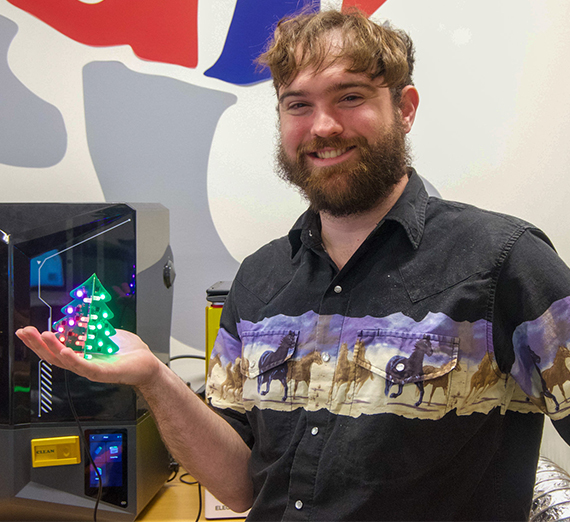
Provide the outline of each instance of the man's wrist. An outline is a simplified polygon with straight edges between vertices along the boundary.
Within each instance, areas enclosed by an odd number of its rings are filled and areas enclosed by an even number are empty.
[[[157,358],[154,355],[152,362],[155,367],[141,383],[134,386],[144,397],[156,395],[156,391],[165,385],[168,378],[168,374],[171,373],[167,365],[163,363]]]

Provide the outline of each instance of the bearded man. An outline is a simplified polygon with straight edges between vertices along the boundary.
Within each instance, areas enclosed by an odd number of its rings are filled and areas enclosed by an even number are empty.
[[[558,347],[570,344],[570,273],[541,231],[521,220],[428,196],[420,177],[409,165],[406,137],[414,122],[420,97],[412,82],[413,47],[407,34],[373,22],[358,12],[325,11],[281,21],[269,50],[259,60],[271,68],[278,101],[280,141],[277,157],[280,176],[297,186],[310,205],[286,237],[273,241],[244,261],[228,294],[213,355],[221,361],[208,382],[207,396],[216,413],[209,409],[131,333],[119,332],[120,355],[114,364],[85,361],[60,344],[50,332],[41,334],[29,327],[17,332],[21,339],[49,363],[67,368],[91,379],[135,385],[149,403],[167,445],[177,460],[217,497],[235,511],[250,509],[249,520],[446,520],[528,520],[544,414],[550,415],[562,436],[570,442],[569,408],[565,396],[541,386],[541,373],[552,366]],[[241,395],[223,392],[223,368],[239,369],[242,377]]]

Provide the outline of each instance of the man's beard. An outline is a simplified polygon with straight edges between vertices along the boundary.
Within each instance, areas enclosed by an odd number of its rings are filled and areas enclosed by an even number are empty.
[[[286,181],[298,187],[310,204],[311,209],[317,212],[323,211],[337,218],[365,212],[371,209],[389,196],[396,185],[407,172],[409,161],[409,153],[406,135],[400,120],[396,119],[392,125],[371,146],[364,137],[346,139],[337,137],[329,138],[317,138],[298,148],[296,161],[288,158],[280,141],[277,154],[277,168],[279,176]],[[353,147],[357,147],[360,157],[356,163],[350,162],[327,167],[311,167],[307,165],[306,152],[327,148],[338,149]]]

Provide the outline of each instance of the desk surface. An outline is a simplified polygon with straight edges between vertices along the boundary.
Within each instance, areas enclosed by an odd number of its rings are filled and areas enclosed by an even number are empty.
[[[199,489],[197,484],[191,485],[181,482],[179,474],[173,481],[165,484],[153,499],[138,516],[135,522],[156,522],[175,521],[194,522],[199,512],[199,502],[198,493]],[[199,520],[205,521],[204,491],[202,487],[202,511]],[[243,518],[237,519],[218,519],[227,522],[244,522]],[[185,475],[184,480],[191,482],[194,480],[190,477]]]

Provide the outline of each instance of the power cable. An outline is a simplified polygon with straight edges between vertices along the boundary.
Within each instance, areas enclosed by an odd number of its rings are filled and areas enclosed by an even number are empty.
[[[98,506],[102,496],[102,478],[99,470],[94,462],[89,448],[85,449],[84,432],[76,411],[73,402],[69,387],[68,376],[68,371],[64,369],[65,385],[69,405],[78,427],[80,435],[80,446],[83,453],[87,453],[90,464],[96,474],[98,482],[98,492],[93,513],[93,521],[97,522],[97,514]]]

